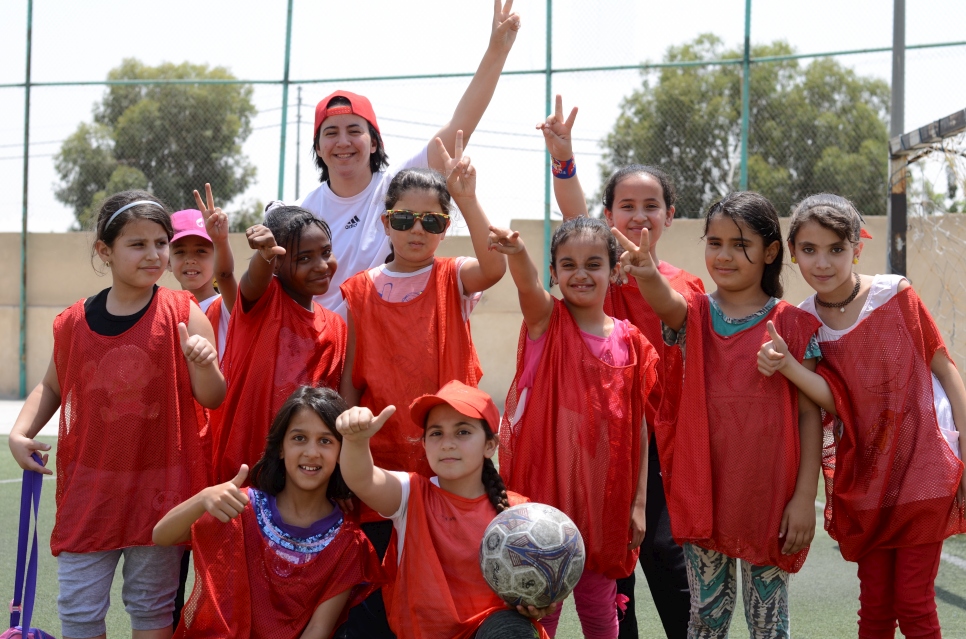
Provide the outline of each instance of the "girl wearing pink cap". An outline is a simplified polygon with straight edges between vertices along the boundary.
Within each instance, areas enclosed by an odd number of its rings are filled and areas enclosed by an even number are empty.
[[[237,283],[235,279],[233,255],[228,240],[229,224],[227,215],[220,208],[214,206],[210,184],[205,184],[207,202],[203,201],[198,191],[193,192],[198,209],[189,209],[176,212],[171,215],[174,234],[170,244],[170,259],[168,267],[184,290],[190,291],[208,318],[214,331],[220,361],[224,354],[230,315],[237,293]]]
[[[491,459],[497,450],[500,414],[488,394],[457,381],[448,382],[435,394],[420,397],[410,405],[410,418],[423,426],[423,444],[435,477],[427,479],[418,474],[388,471],[373,465],[368,443],[397,409],[389,405],[376,417],[365,407],[354,407],[340,415],[335,424],[343,438],[340,465],[345,483],[363,502],[392,521],[397,534],[384,562],[393,577],[392,585],[384,588],[390,626],[400,639],[546,638],[543,628],[533,622],[557,607],[512,610],[487,586],[479,566],[478,551],[486,527],[497,513],[528,499],[507,490]]]
[[[428,151],[436,137],[445,141],[447,151],[452,156],[457,129],[463,131],[467,142],[478,124],[493,95],[503,67],[520,26],[520,16],[511,12],[513,0],[494,0],[494,11],[489,44],[478,69],[457,106],[450,121],[428,138],[427,145],[414,156],[390,167],[373,107],[367,98],[347,91],[336,91],[317,104],[313,132],[313,143],[321,185],[306,195],[298,204],[326,221],[333,230],[333,250],[341,266],[326,294],[318,296],[317,300],[323,307],[345,316],[345,306],[340,289],[341,284],[352,275],[384,263],[391,250],[381,223],[386,193],[391,180],[398,171],[408,168],[432,168],[441,172],[445,169],[436,154]]]

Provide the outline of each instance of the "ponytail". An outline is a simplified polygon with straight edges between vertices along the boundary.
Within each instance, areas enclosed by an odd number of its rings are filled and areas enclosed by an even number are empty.
[[[509,508],[509,503],[506,488],[502,478],[496,468],[491,458],[485,458],[483,462],[482,475],[482,481],[490,502],[491,502],[498,514]]]

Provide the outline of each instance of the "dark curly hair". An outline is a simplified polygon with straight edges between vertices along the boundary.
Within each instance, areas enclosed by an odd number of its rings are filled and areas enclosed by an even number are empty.
[[[264,224],[272,233],[278,246],[285,248],[286,255],[293,256],[298,255],[301,237],[305,228],[315,226],[321,229],[331,241],[332,235],[329,225],[324,221],[307,210],[297,206],[285,205],[269,209],[266,214]],[[296,263],[293,258],[290,262],[291,273],[295,273]]]
[[[283,459],[281,458],[283,443],[289,424],[295,415],[302,410],[309,410],[317,414],[341,444],[342,436],[335,427],[336,420],[348,407],[343,398],[334,390],[322,387],[301,386],[293,392],[279,410],[272,423],[266,438],[266,446],[261,458],[251,469],[250,483],[259,490],[271,495],[277,495],[284,489],[286,482],[286,472]],[[348,499],[350,492],[342,477],[338,463],[328,481],[327,497],[331,499]]]

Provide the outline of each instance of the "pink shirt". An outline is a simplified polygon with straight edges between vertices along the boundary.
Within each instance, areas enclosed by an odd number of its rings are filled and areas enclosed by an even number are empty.
[[[614,326],[609,336],[605,338],[579,331],[584,342],[593,355],[605,363],[612,366],[627,366],[630,360],[628,333],[631,325],[629,321],[614,318]],[[527,338],[524,350],[524,361],[523,370],[518,383],[518,388],[521,392],[532,387],[546,341],[546,332],[540,337],[536,339]]]
[[[433,264],[410,273],[402,273],[388,270],[384,264],[368,270],[368,273],[380,297],[387,302],[394,303],[408,302],[422,294],[429,282]],[[463,288],[462,278],[459,283],[462,300],[462,314],[464,320],[468,320],[471,312],[482,296],[481,292],[474,293],[467,295]],[[460,269],[469,258],[464,256],[456,259],[456,268]]]

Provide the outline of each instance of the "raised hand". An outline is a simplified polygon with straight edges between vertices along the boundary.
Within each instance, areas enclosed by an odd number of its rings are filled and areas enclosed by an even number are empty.
[[[649,252],[649,233],[647,229],[642,229],[640,248],[615,228],[610,229],[624,250],[620,258],[621,270],[629,276],[645,279],[652,277],[658,273],[657,266]]]
[[[248,476],[249,470],[248,465],[242,464],[236,476],[228,482],[207,488],[201,492],[201,500],[205,510],[220,521],[226,523],[231,519],[238,516],[249,502],[248,495],[241,489]]]
[[[491,49],[504,53],[508,53],[512,47],[521,24],[519,15],[511,12],[513,0],[507,0],[504,6],[501,0],[494,0],[494,9],[490,41],[489,45]]]
[[[778,334],[773,322],[769,320],[767,323],[767,330],[772,340],[764,343],[760,348],[757,360],[758,370],[767,377],[771,377],[776,372],[782,369],[786,363],[786,357],[789,353],[787,345],[783,338]]]
[[[572,129],[578,110],[577,106],[573,108],[565,121],[563,117],[562,96],[557,94],[554,113],[548,116],[545,122],[536,125],[536,128],[543,132],[548,150],[552,157],[562,162],[569,160],[573,157],[572,134]]]
[[[183,353],[187,361],[201,367],[210,365],[213,363],[217,365],[218,358],[217,349],[205,338],[199,335],[189,335],[186,323],[182,322],[178,324],[181,347]]]
[[[379,415],[374,417],[370,409],[363,407],[353,407],[342,413],[336,420],[336,428],[347,441],[363,441],[375,435],[395,412],[395,406],[389,405],[383,409]]]
[[[286,252],[284,248],[277,245],[274,237],[271,231],[264,225],[259,224],[251,227],[246,230],[246,237],[251,248],[257,251],[268,262],[272,262],[276,256],[285,254]]]
[[[446,180],[449,193],[456,200],[465,199],[475,197],[476,189],[476,169],[471,164],[469,156],[463,156],[463,130],[457,130],[454,148],[454,154],[451,158],[441,138],[436,137],[435,142],[440,162],[443,168],[442,173]]]
[[[505,255],[512,255],[523,251],[525,247],[519,232],[500,228],[491,225],[489,228],[488,245],[487,249],[490,251],[496,251]]]
[[[201,211],[203,217],[205,222],[206,231],[213,242],[227,241],[229,229],[229,222],[227,214],[224,213],[221,208],[214,206],[212,192],[210,184],[205,183],[206,201],[203,201],[197,189],[193,193],[197,208]]]

